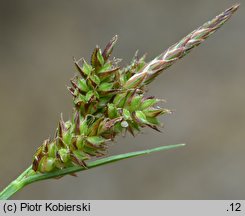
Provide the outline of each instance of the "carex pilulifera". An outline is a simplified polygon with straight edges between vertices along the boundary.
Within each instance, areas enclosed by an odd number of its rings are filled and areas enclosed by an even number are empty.
[[[50,139],[46,139],[34,154],[32,167],[34,171],[43,173],[74,166],[82,166],[86,168],[86,161],[92,158],[100,157],[106,154],[108,142],[113,141],[118,134],[128,132],[134,135],[144,127],[149,127],[155,130],[159,131],[160,124],[158,117],[170,113],[170,110],[160,107],[161,99],[146,95],[147,85],[153,81],[159,74],[184,56],[201,43],[225,23],[238,8],[238,3],[208,22],[207,22],[170,47],[150,62],[145,62],[145,56],[139,57],[137,53],[129,65],[123,68],[119,66],[120,59],[110,57],[118,38],[114,36],[102,51],[97,45],[93,52],[89,63],[82,58],[78,60],[74,58],[74,63],[78,73],[76,76],[71,79],[71,85],[68,89],[73,98],[74,109],[71,120],[64,121],[62,115],[57,127],[54,138]]]

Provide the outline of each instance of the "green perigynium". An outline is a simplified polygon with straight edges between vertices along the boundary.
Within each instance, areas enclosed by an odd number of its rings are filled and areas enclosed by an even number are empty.
[[[160,124],[158,117],[171,112],[167,109],[159,107],[161,100],[154,97],[146,95],[147,85],[164,70],[188,53],[193,48],[197,46],[226,22],[237,9],[239,5],[235,5],[195,30],[154,59],[148,63],[145,62],[145,56],[139,58],[137,53],[130,64],[122,69],[118,64],[120,60],[115,58],[110,58],[114,46],[117,40],[117,36],[113,37],[103,51],[97,46],[94,50],[89,63],[82,59],[73,59],[79,75],[71,79],[71,87],[67,87],[73,97],[74,111],[71,120],[65,121],[61,118],[54,138],[45,140],[34,155],[32,169],[37,172],[45,173],[79,165],[87,168],[86,161],[94,157],[99,157],[105,155],[107,147],[107,143],[114,140],[117,135],[125,131],[134,134],[146,126],[158,131]]]

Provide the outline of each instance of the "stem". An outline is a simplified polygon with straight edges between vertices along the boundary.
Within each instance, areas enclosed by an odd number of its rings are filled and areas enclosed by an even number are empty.
[[[7,186],[0,194],[0,200],[5,200],[9,198],[17,192],[26,186],[26,185],[39,181],[52,178],[59,177],[69,174],[72,174],[76,172],[86,170],[86,168],[80,166],[76,166],[63,169],[64,170],[59,170],[48,173],[36,173],[33,171],[31,166],[30,166],[16,179]],[[174,145],[171,145],[159,147],[147,150],[139,151],[112,156],[92,161],[87,164],[87,168],[92,168],[125,159],[138,156],[147,154],[160,151],[167,150],[180,147],[186,145],[184,144],[178,144]]]
[[[29,167],[22,173],[21,174],[21,175],[9,184],[0,194],[0,200],[5,200],[12,196],[14,194],[25,186],[24,181],[25,178],[28,172],[32,170],[32,167],[31,166]]]

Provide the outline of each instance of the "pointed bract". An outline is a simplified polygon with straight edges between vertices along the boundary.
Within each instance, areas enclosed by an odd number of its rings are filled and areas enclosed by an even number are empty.
[[[112,52],[114,45],[115,45],[118,38],[118,37],[119,36],[115,35],[106,46],[102,54],[103,57],[106,62],[107,60],[110,56]]]

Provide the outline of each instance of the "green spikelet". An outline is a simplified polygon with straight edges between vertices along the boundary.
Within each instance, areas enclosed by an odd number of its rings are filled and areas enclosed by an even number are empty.
[[[37,151],[34,156],[33,163],[33,170],[41,172],[50,172],[54,170],[77,165],[86,167],[85,161],[94,157],[99,157],[104,155],[107,148],[107,143],[115,138],[116,135],[124,131],[128,131],[133,135],[143,127],[147,126],[157,130],[160,124],[156,117],[169,111],[158,107],[157,105],[161,100],[150,97],[146,98],[143,82],[147,74],[141,74],[137,75],[137,72],[141,70],[145,64],[144,57],[140,58],[136,55],[130,65],[122,69],[118,65],[118,59],[109,59],[114,46],[117,40],[117,35],[107,44],[103,52],[98,46],[93,51],[90,64],[83,59],[78,60],[74,59],[75,66],[78,70],[79,76],[75,76],[71,81],[71,87],[67,87],[73,97],[74,109],[72,120],[65,122],[61,116],[54,139],[45,140],[43,144]]]
[[[147,126],[155,130],[159,131],[158,127],[160,124],[158,117],[171,112],[158,106],[158,104],[161,100],[151,97],[145,95],[145,87],[164,70],[183,57],[207,38],[226,22],[237,9],[239,5],[235,5],[192,32],[150,62],[144,63],[145,56],[138,58],[137,52],[129,66],[121,69],[118,65],[119,59],[110,59],[113,48],[117,40],[117,36],[113,37],[102,52],[99,46],[95,48],[92,54],[90,64],[83,59],[77,60],[74,57],[74,63],[79,75],[74,77],[71,81],[71,87],[67,87],[73,97],[74,109],[73,115],[71,120],[65,122],[61,116],[56,133],[55,138],[45,140],[35,153],[32,166],[33,170],[43,173],[74,166],[82,166],[86,168],[85,161],[95,157],[103,156],[106,152],[108,142],[114,140],[115,136],[125,131],[127,131],[133,135],[142,128]]]

